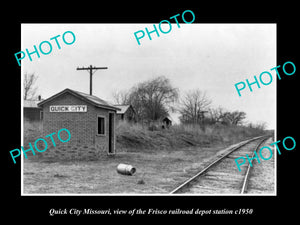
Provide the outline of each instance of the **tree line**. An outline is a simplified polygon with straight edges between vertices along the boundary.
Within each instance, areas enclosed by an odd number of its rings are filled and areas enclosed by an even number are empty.
[[[201,125],[212,124],[239,125],[244,125],[246,117],[246,113],[238,110],[230,111],[222,107],[213,108],[211,105],[212,102],[205,92],[197,89],[187,91],[180,96],[178,88],[173,87],[169,79],[163,76],[159,76],[137,84],[128,90],[115,91],[113,94],[114,103],[120,105],[132,105],[135,111],[135,121],[143,123],[149,123],[162,120],[162,119],[171,115],[169,114],[175,112],[179,113],[179,119],[182,124],[197,124]],[[24,91],[24,100],[29,99],[34,99],[36,94],[37,89],[34,84],[38,78],[35,74],[29,74],[25,73],[23,85]],[[266,123],[263,122],[255,124],[249,122],[247,126],[254,128],[265,129]]]
[[[238,110],[232,111],[227,110],[221,107],[213,108],[211,105],[212,102],[205,92],[198,89],[187,91],[180,98],[179,89],[172,86],[169,79],[163,76],[161,76],[139,83],[128,90],[117,91],[113,93],[114,102],[119,105],[130,104],[132,105],[136,113],[136,120],[142,122],[149,122],[158,121],[167,116],[172,112],[179,112],[179,119],[182,124],[198,124],[202,125],[209,124],[243,125],[246,118],[246,113]],[[265,128],[266,124],[260,122],[259,126]],[[259,125],[251,124],[252,128]]]

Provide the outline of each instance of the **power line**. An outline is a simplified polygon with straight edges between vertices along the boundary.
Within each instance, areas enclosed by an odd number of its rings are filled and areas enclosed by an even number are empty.
[[[88,67],[83,67],[81,68],[77,67],[77,70],[89,70],[90,76],[90,95],[92,95],[92,75],[97,71],[95,70],[102,69],[108,69],[108,67],[94,67],[91,65]],[[93,71],[94,69],[94,73]]]

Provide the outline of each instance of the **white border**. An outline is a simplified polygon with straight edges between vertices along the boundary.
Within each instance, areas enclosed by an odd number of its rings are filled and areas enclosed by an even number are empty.
[[[21,89],[21,142],[21,146],[24,146],[23,140],[24,138],[24,107],[23,109],[24,102],[23,98],[24,92],[23,86],[24,74],[24,70],[22,64],[23,64],[21,61],[21,81],[20,85]],[[23,185],[24,183],[23,179],[24,167],[23,159],[24,157],[22,153],[21,154],[21,189],[21,196],[24,195],[24,189]],[[24,49],[23,41],[22,36],[22,23],[21,25],[21,49]],[[20,149],[21,151],[21,148]]]

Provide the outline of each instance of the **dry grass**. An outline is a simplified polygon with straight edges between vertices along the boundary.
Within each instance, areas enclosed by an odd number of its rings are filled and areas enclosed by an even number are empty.
[[[23,135],[24,141],[24,146],[27,146],[29,142],[33,142],[37,139],[41,137],[42,137],[42,123],[40,122],[30,122],[26,120],[24,120],[24,137]]]
[[[116,130],[117,138],[117,145],[119,149],[134,148],[141,150],[152,148],[159,149],[173,149],[184,148],[193,146],[208,147],[219,145],[227,145],[239,142],[246,139],[257,136],[262,135],[263,131],[258,129],[240,126],[211,125],[207,125],[204,127],[197,125],[175,125],[168,129],[158,129],[151,132],[147,127],[137,124],[129,124],[125,122],[120,122],[117,126]]]

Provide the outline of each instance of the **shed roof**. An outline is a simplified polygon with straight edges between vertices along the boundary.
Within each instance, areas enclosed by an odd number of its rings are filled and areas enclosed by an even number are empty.
[[[38,105],[39,102],[42,102],[39,100],[23,100],[23,107],[26,108],[39,108]]]
[[[118,111],[117,110],[117,114],[123,114],[132,106],[130,105],[113,105],[119,108],[120,109],[122,110]]]
[[[163,118],[163,121],[171,121],[172,123],[173,119],[169,116],[167,116]]]
[[[50,101],[63,94],[68,93],[69,93],[83,100],[84,101],[88,102],[93,105],[97,107],[109,109],[116,110],[120,110],[119,108],[112,105],[102,99],[99,98],[93,95],[91,95],[81,92],[69,89],[70,88],[67,88],[62,91],[38,103],[38,106],[41,106]]]

